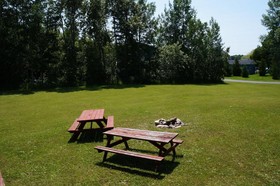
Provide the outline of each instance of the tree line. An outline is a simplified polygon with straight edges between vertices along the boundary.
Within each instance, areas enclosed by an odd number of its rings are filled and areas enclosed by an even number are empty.
[[[155,12],[156,7],[154,3],[149,3],[145,0],[82,0],[78,1],[68,0],[0,0],[1,11],[0,20],[0,73],[1,89],[27,89],[49,87],[106,84],[132,83],[139,84],[162,83],[219,82],[224,76],[228,58],[229,49],[224,49],[218,23],[212,18],[207,24],[196,17],[196,12],[191,6],[191,0],[173,0],[160,16],[156,17]]]
[[[269,0],[267,14],[264,14],[262,18],[262,23],[267,29],[269,34],[261,36],[261,46],[258,46],[254,51],[251,57],[257,64],[259,68],[259,72],[260,76],[265,76],[268,68],[269,70],[270,75],[271,73],[273,79],[280,79],[280,1],[278,0]]]

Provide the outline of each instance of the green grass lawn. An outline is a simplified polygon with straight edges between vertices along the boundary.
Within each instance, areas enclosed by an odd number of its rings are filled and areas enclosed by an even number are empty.
[[[89,89],[71,89],[36,92],[32,94],[4,94],[0,96],[0,170],[7,186],[14,185],[146,185],[280,185],[280,85],[229,83],[216,85],[162,85],[111,87],[97,87]],[[177,156],[174,163],[171,156],[167,156],[165,160],[160,166],[161,174],[155,173],[153,162],[109,154],[107,163],[102,164],[102,155],[93,148],[98,145],[105,145],[107,139],[98,133],[84,134],[76,143],[67,143],[71,136],[67,131],[74,119],[78,117],[83,109],[105,108],[105,115],[115,115],[115,127],[125,127],[174,132],[179,132],[179,138],[185,140],[183,144],[177,147]],[[172,117],[178,117],[188,125],[175,129],[159,129],[154,127],[154,120],[161,118],[168,119]],[[129,141],[130,145],[133,149],[157,153],[152,145],[143,141]]]
[[[272,79],[272,76],[270,75],[263,76],[259,76],[259,74],[252,74],[254,75],[250,75],[248,76],[250,77],[246,78],[240,76],[236,76],[226,77],[226,79],[230,79],[241,80],[245,80],[260,81],[267,81],[276,82],[280,82],[280,80],[276,80]]]

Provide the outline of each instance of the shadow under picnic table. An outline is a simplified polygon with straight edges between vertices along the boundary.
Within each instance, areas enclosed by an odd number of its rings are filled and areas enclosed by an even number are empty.
[[[108,167],[108,168],[127,172],[133,174],[137,174],[141,176],[148,176],[153,178],[160,179],[164,178],[165,177],[161,174],[169,174],[173,172],[173,171],[180,163],[175,161],[171,161],[165,160],[161,162],[156,173],[155,170],[156,162],[149,160],[136,158],[134,157],[124,156],[116,154],[111,154],[106,160],[105,162],[102,162],[102,155],[100,158],[100,162],[96,164],[99,166]]]
[[[94,130],[85,130],[80,133],[78,138],[77,140],[74,136],[73,138],[74,133],[71,137],[68,142],[69,143],[75,143],[73,142],[82,143],[86,143],[99,142],[103,142],[104,138],[103,131],[101,130],[96,129]]]

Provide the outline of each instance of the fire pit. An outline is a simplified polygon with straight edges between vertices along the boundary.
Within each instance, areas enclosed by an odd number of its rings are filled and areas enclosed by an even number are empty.
[[[172,118],[168,120],[166,120],[162,118],[155,121],[155,126],[159,128],[179,128],[184,125],[185,125],[179,118],[173,117],[175,118]]]

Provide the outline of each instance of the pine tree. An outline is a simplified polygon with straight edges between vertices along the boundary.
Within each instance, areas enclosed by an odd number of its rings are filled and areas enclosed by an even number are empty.
[[[242,77],[247,78],[249,77],[249,73],[245,64],[242,68]]]
[[[241,76],[241,68],[239,62],[237,58],[236,57],[233,65],[233,76]]]

